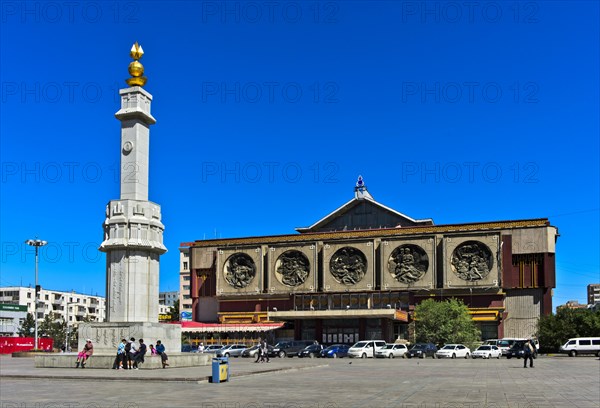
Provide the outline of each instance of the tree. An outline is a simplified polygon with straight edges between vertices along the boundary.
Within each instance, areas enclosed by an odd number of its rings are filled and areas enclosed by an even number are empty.
[[[457,343],[464,344],[472,349],[481,338],[481,333],[469,314],[468,308],[461,300],[453,299],[438,302],[432,299],[427,299],[416,306],[415,311],[416,329],[416,337],[418,342],[430,342],[439,345],[447,343]]]
[[[552,352],[556,352],[569,338],[582,337],[597,337],[600,333],[600,311],[595,311],[591,309],[577,309],[561,308],[554,314],[541,317],[538,322],[538,331],[537,335],[540,342],[540,346],[543,351]]]
[[[64,319],[60,316],[56,314],[51,312],[45,316],[43,321],[39,324],[38,331],[40,337],[51,337],[54,341],[54,346],[57,348],[64,344],[66,333],[66,323]]]
[[[180,321],[180,303],[178,298],[170,308],[169,307],[168,314],[169,315],[168,320],[171,322],[176,322]]]
[[[22,337],[32,337],[35,329],[35,321],[32,313],[27,313],[26,319],[23,321],[18,331],[18,335]]]

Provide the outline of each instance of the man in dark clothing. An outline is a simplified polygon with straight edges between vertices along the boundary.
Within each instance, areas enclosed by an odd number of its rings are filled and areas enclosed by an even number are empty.
[[[524,368],[527,368],[527,362],[529,359],[530,363],[530,368],[533,368],[533,355],[535,351],[535,347],[532,341],[528,341],[524,344],[523,348],[524,352]]]
[[[139,338],[139,345],[138,349],[134,354],[133,359],[133,363],[134,369],[138,370],[138,364],[140,363],[144,363],[144,356],[146,352],[147,348],[147,347],[144,343],[143,339]]]

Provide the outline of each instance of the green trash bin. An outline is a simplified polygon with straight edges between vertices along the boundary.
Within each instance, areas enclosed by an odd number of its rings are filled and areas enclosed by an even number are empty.
[[[229,365],[227,357],[216,357],[212,359],[212,383],[218,383],[225,382],[229,380]]]

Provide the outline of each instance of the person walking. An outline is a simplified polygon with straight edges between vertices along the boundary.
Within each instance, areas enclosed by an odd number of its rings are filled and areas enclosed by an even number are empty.
[[[268,344],[265,338],[262,343],[260,349],[261,347],[261,362],[265,362],[265,360],[268,364],[270,361],[268,350]]]
[[[535,346],[534,346],[532,341],[527,341],[524,345],[524,368],[527,368],[527,362],[529,359],[530,363],[529,367],[531,368],[535,367],[533,365],[533,356],[535,352]]]
[[[262,362],[262,340],[260,337],[258,340],[258,343],[256,355],[257,356],[255,361],[253,362],[255,363],[259,363],[261,360]]]

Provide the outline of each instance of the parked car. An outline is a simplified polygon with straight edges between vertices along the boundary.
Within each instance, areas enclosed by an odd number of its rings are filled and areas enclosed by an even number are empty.
[[[219,357],[239,357],[241,354],[247,347],[245,344],[233,344],[224,347],[216,351],[216,356]]]
[[[287,356],[292,357],[298,353],[301,350],[310,345],[315,343],[315,341],[299,340],[295,340],[291,341],[282,341],[276,344],[273,350],[274,354],[282,358]]]
[[[467,347],[461,344],[447,344],[435,353],[437,358],[469,358],[471,354],[471,350]]]
[[[568,354],[569,356],[574,357],[580,354],[595,354],[600,358],[600,337],[587,337],[585,338],[573,338],[568,340],[565,344],[561,346],[559,352]]]
[[[367,341],[359,341],[349,348],[348,353],[348,357],[361,358],[373,358],[377,350],[386,346],[385,341],[381,340],[369,340]]]
[[[496,358],[500,358],[502,354],[501,350],[495,345],[482,345],[475,350],[472,354],[472,358]]]
[[[301,358],[306,357],[312,358],[319,357],[321,352],[326,348],[321,344],[312,344],[299,351],[296,355]]]
[[[320,356],[328,358],[340,358],[347,357],[350,346],[342,344],[336,344],[328,347],[321,351]]]
[[[437,352],[437,348],[434,344],[430,343],[417,343],[406,353],[406,357],[411,358],[413,357],[424,358],[428,356],[434,358],[436,357],[435,353]]]
[[[508,359],[511,359],[512,357],[521,358],[525,356],[525,346],[528,342],[528,340],[517,340],[519,341],[515,341],[513,345],[505,354]],[[537,359],[537,350],[535,350],[532,357]]]
[[[260,347],[259,345],[255,345],[242,351],[241,356],[244,357],[250,357],[254,358],[258,355],[258,350]],[[272,357],[276,355],[273,352],[273,346],[269,345],[267,345],[269,353],[269,357]]]
[[[181,350],[181,352],[194,352],[195,348],[191,345],[182,345]]]
[[[405,344],[388,344],[383,348],[377,350],[374,357],[381,358],[387,358],[404,357],[408,350]]]
[[[213,344],[215,345],[210,345],[206,346],[203,352],[206,353],[215,353],[219,350],[223,348],[224,346],[220,344]]]

